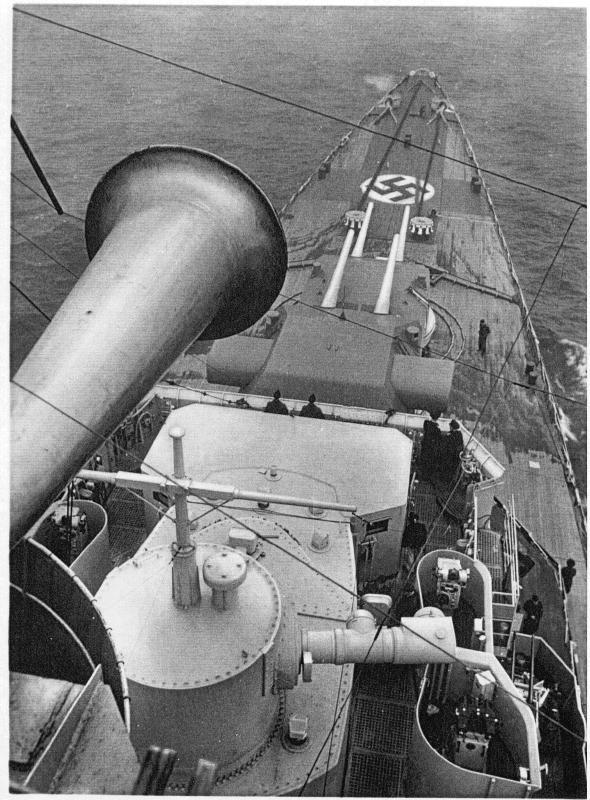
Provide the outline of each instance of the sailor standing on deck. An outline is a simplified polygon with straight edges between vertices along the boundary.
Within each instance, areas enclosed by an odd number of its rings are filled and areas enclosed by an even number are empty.
[[[422,442],[420,456],[420,464],[423,477],[428,478],[432,473],[437,472],[440,466],[440,457],[442,449],[442,435],[439,427],[436,421],[439,417],[439,413],[431,414],[431,419],[424,422],[423,429],[424,432]]]
[[[417,513],[409,512],[407,521],[402,538],[401,546],[411,548],[414,553],[416,557],[426,542],[428,537],[428,529],[420,520]]]
[[[273,396],[273,400],[268,403],[265,408],[265,412],[272,413],[288,415],[289,413],[287,406],[280,400],[281,394],[279,390],[276,390]]]
[[[561,573],[564,589],[567,595],[570,591],[572,586],[573,579],[576,574],[575,564],[575,560],[571,559],[567,559],[566,566],[561,568]]]
[[[461,461],[460,457],[464,447],[463,437],[461,433],[459,423],[453,419],[450,423],[450,428],[449,433],[444,442],[444,465],[445,471],[450,478],[454,478]]]
[[[308,417],[313,418],[324,419],[324,415],[320,408],[315,405],[316,399],[315,395],[311,394],[308,399],[308,404],[304,405],[301,409],[300,414],[301,417]]]
[[[531,635],[537,632],[543,612],[543,606],[537,595],[533,595],[530,599],[525,602],[523,607],[525,615],[523,625],[522,632]]]
[[[483,357],[486,353],[486,346],[487,338],[490,333],[490,328],[486,323],[483,318],[480,322],[478,336],[478,350]]]

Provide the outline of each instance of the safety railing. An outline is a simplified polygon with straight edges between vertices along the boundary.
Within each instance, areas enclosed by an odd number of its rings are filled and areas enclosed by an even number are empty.
[[[510,571],[510,576],[512,603],[516,608],[520,594],[520,588],[518,566],[518,538],[515,511],[514,497],[512,495],[506,519],[506,525],[505,552],[507,556],[508,567]]]
[[[146,397],[143,402],[159,397],[167,402],[170,410],[189,404],[222,405],[247,410],[264,410],[269,400],[268,396],[257,395],[227,391],[203,391],[164,384],[158,384]],[[422,414],[399,412],[386,412],[380,410],[326,403],[317,403],[327,419],[342,422],[348,422],[386,427],[393,427],[410,436],[422,431],[426,417]],[[467,452],[477,463],[486,480],[499,480],[506,471],[499,461],[474,437],[469,429],[459,422],[459,428],[466,443],[465,448]],[[292,415],[297,415],[307,401],[282,397],[283,401]],[[449,432],[451,419],[439,418],[437,421],[442,432]]]
[[[481,181],[488,206],[493,217],[494,227],[500,242],[502,252],[517,290],[519,306],[526,321],[526,332],[534,353],[534,360],[539,365],[542,379],[547,389],[546,398],[555,431],[559,440],[559,455],[563,467],[565,480],[572,493],[576,511],[578,523],[585,540],[587,533],[587,521],[569,454],[567,443],[562,427],[559,409],[552,393],[552,385],[544,363],[539,341],[530,316],[530,310],[525,299],[500,223],[482,172],[474,154],[472,146],[459,115],[455,112],[456,119],[461,129],[466,145],[468,156]],[[443,89],[436,79],[437,88],[446,96]]]

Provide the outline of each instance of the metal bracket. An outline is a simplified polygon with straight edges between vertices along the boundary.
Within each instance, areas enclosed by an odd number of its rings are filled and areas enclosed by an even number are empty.
[[[304,651],[302,659],[302,676],[303,682],[311,682],[312,678],[312,664],[313,666],[312,654],[308,651]]]

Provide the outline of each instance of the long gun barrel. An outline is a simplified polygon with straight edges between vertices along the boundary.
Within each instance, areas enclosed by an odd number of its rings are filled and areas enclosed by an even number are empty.
[[[131,155],[111,169],[94,189],[86,215],[86,243],[91,262],[17,373],[12,393],[11,544],[15,543],[39,517],[45,507],[185,349],[197,338],[212,339],[233,335],[250,326],[269,308],[282,287],[287,265],[287,248],[281,225],[266,195],[241,171],[209,153],[182,147],[154,147]]]

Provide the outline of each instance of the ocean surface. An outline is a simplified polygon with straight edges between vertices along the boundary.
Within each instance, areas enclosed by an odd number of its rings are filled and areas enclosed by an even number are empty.
[[[586,194],[586,17],[584,9],[518,8],[183,6],[26,6],[21,9],[149,53],[354,121],[409,70],[423,66],[435,71],[461,116],[481,166],[583,202]],[[131,151],[155,144],[172,143],[207,149],[236,164],[255,179],[278,209],[319,163],[349,127],[191,73],[14,11],[13,112],[70,217],[57,218],[37,196],[16,179],[12,180],[12,280],[41,310],[34,309],[16,290],[12,292],[11,368],[18,366],[46,323],[40,311],[51,317],[76,279],[53,259],[78,275],[86,264],[81,220],[92,189],[107,169]],[[559,400],[575,472],[585,495],[586,477],[586,211],[581,208],[532,313],[555,391],[577,402]],[[530,305],[577,206],[492,176],[486,180],[527,299]],[[43,190],[13,139],[13,174],[43,195]]]

